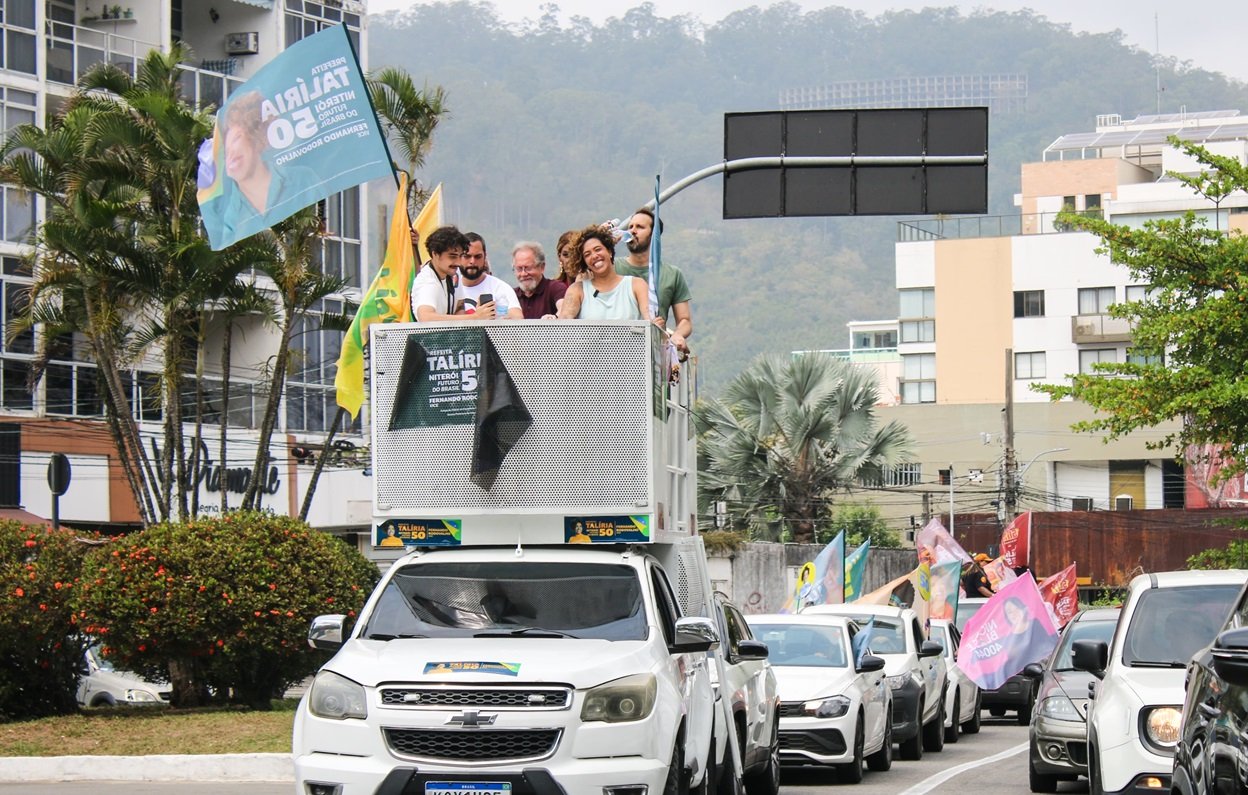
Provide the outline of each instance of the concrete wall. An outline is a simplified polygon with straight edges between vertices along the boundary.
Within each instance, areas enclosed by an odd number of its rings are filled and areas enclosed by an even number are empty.
[[[793,592],[797,574],[803,564],[813,561],[824,545],[786,544],[754,542],[728,557],[712,556],[709,568],[715,589],[725,592],[745,614],[776,613],[783,607]],[[918,563],[914,549],[874,549],[869,553],[864,581],[865,591],[873,590],[913,570]]]

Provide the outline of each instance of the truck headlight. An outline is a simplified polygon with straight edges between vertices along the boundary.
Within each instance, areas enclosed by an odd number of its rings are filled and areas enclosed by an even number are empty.
[[[1084,720],[1082,712],[1076,706],[1071,699],[1062,694],[1048,697],[1041,701],[1037,711],[1038,715],[1047,718],[1065,721],[1080,722]]]
[[[653,674],[636,674],[588,689],[580,717],[582,721],[597,721],[611,723],[637,721],[645,718],[652,712],[657,692],[657,680]]]
[[[844,696],[839,695],[823,700],[808,701],[804,705],[804,713],[820,718],[835,718],[843,716],[847,713],[851,705],[851,700]]]
[[[904,673],[886,677],[890,689],[895,690],[902,688],[912,679],[909,673]]]
[[[1145,738],[1150,745],[1155,746],[1154,750],[1167,754],[1172,753],[1180,738],[1181,726],[1181,710],[1174,706],[1163,706],[1159,707],[1146,708],[1142,714],[1142,720]]]
[[[347,718],[357,718],[362,719],[367,717],[366,696],[364,688],[357,683],[330,671],[321,671],[316,675],[308,697],[308,708],[311,713],[319,717],[339,720]]]

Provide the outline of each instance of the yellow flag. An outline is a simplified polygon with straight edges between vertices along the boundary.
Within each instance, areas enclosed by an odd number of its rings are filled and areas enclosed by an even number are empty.
[[[419,234],[419,252],[420,258],[418,266],[430,258],[424,242],[432,232],[443,225],[442,198],[442,186],[440,182],[436,187],[412,224],[412,228]]]
[[[400,171],[399,182],[384,261],[381,268],[364,296],[343,342],[335,376],[336,399],[339,406],[349,412],[353,418],[357,417],[364,398],[364,362],[363,351],[368,339],[368,327],[377,322],[406,322],[411,320],[410,288],[416,268],[415,257],[411,244],[406,199],[407,175]]]

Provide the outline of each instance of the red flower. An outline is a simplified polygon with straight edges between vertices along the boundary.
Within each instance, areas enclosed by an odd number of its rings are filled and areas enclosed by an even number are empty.
[[[32,539],[28,539],[25,543],[26,548],[27,547],[33,547],[37,545],[36,541]]]
[[[25,593],[24,589],[20,587],[15,587],[14,594],[18,597],[24,597]]]
[[[154,614],[158,612],[158,608],[154,606],[150,608],[150,613]]]

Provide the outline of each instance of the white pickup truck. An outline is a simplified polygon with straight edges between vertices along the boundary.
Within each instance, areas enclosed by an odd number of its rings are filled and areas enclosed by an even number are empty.
[[[512,321],[469,324],[396,324],[372,328],[372,416],[375,526],[369,554],[393,562],[352,626],[341,614],[316,619],[308,638],[317,648],[338,650],[315,678],[295,717],[293,748],[298,791],[304,795],[674,795],[709,791],[725,776],[740,778],[741,759],[734,736],[715,736],[716,701],[709,674],[718,640],[703,547],[694,527],[695,454],[689,417],[691,373],[674,382],[656,328],[640,322],[566,323]]]

